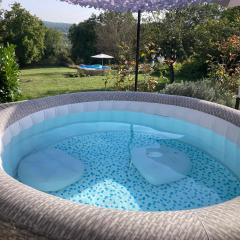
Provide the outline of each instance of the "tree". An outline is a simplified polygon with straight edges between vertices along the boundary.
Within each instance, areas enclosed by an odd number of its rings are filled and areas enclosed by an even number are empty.
[[[218,58],[214,57],[213,57],[208,61],[209,69],[209,76],[221,89],[229,91],[229,90],[234,93],[236,93],[239,85],[240,73],[240,36],[234,35],[225,40],[218,44],[218,50],[220,53]]]
[[[66,40],[63,33],[59,31],[54,29],[46,28],[45,41],[44,43],[45,47],[44,55],[42,61],[44,63],[52,65],[65,64],[69,62],[69,48]]]
[[[36,62],[40,60],[44,52],[44,48],[45,28],[41,20],[36,17],[37,16],[32,16],[29,12],[22,8],[20,4],[14,3],[10,11],[5,11],[3,19],[1,22],[0,30],[3,34],[3,41],[5,45],[8,43],[16,45],[16,54],[19,64],[22,66]]]
[[[86,63],[91,61],[91,56],[95,54],[96,54],[96,44],[97,38],[95,30],[96,26],[96,17],[93,15],[92,17],[85,21],[77,25],[75,24],[70,27],[68,36],[72,46],[71,49],[71,53],[72,59],[76,62],[81,63],[85,62]]]
[[[237,32],[240,36],[239,32],[240,28],[240,5],[239,7],[229,8],[224,11],[222,15],[222,18],[226,18],[232,27],[235,27]]]
[[[189,37],[191,32],[189,31],[188,33],[184,31],[185,25],[185,20],[184,16],[179,10],[173,10],[166,13],[164,18],[159,21],[161,22],[156,22],[152,24],[153,30],[157,28],[157,31],[154,31],[153,38],[154,45],[158,48],[157,52],[157,56],[161,55],[161,56],[165,58],[165,62],[169,67],[170,79],[170,83],[173,83],[175,78],[174,65],[177,60],[181,61],[187,58],[190,54],[192,50],[191,49],[193,38]],[[188,40],[188,44],[185,44],[187,38]]]
[[[19,95],[19,70],[16,61],[14,46],[13,45],[9,45],[6,47],[0,46],[0,102],[8,102],[16,100]]]
[[[195,29],[195,33],[196,39],[194,49],[195,53],[195,57],[198,61],[204,65],[205,65],[206,70],[208,68],[208,64],[209,60],[214,61],[220,58],[221,52],[218,47],[219,45],[230,37],[236,34],[236,28],[231,26],[229,23],[228,19],[224,18],[220,18],[218,19],[208,19],[207,21],[202,24],[198,25]]]
[[[45,41],[45,47],[44,56],[45,58],[54,57],[58,56],[58,55],[61,51],[63,44],[63,34],[60,32],[56,30],[48,28],[47,30],[46,28]]]
[[[96,26],[97,42],[97,48],[98,52],[104,52],[108,54],[113,55],[118,62],[121,54],[122,46],[127,46],[129,50],[129,55],[133,58],[135,53],[136,31],[136,21],[131,13],[121,13],[111,12],[107,11],[99,15],[98,19],[98,23],[100,23]]]
[[[165,62],[168,64],[170,73],[170,82],[174,82],[174,63],[177,61],[181,61],[185,60],[194,55],[195,51],[195,42],[197,41],[195,29],[198,25],[203,24],[210,19],[216,19],[220,17],[223,9],[216,5],[192,5],[192,6],[176,10],[172,10],[164,13],[153,13],[151,18],[144,27],[145,36],[148,36],[144,39],[153,42],[157,49],[157,53],[161,55],[165,58]]]

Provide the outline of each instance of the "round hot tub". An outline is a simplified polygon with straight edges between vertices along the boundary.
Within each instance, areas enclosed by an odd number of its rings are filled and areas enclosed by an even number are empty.
[[[142,93],[98,92],[63,95],[25,102],[8,108],[0,112],[1,116],[1,150],[0,225],[0,238],[10,237],[60,239],[210,239],[240,239],[240,205],[240,115],[238,111],[219,105],[200,100],[184,97]]]

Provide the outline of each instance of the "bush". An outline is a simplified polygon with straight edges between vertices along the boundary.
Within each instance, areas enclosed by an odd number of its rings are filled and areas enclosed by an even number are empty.
[[[214,99],[215,93],[214,89],[212,89],[207,81],[200,81],[196,82],[189,82],[175,83],[168,85],[167,86],[163,91],[164,91],[164,93],[172,95],[178,95],[192,97],[203,99],[211,101]]]
[[[58,56],[51,56],[47,58],[42,59],[41,61],[35,64],[32,64],[32,66],[48,66],[46,67],[53,66],[70,66],[74,64],[70,57],[64,52],[60,52]]]
[[[209,80],[204,80],[202,81],[190,82],[174,83],[166,86],[166,88],[161,92],[163,93],[173,95],[177,95],[191,97],[205,100],[215,102],[232,107],[234,106],[234,93],[231,92],[223,89],[219,88],[218,84],[213,84],[213,82]]]
[[[18,65],[16,62],[15,51],[15,47],[12,45],[10,45],[6,47],[0,46],[0,102],[8,102],[15,101],[18,97],[20,93],[19,88],[19,70]]]
[[[206,72],[207,67],[206,64],[204,64],[194,59],[190,59],[190,60],[185,61],[182,65],[181,69],[179,70],[178,77],[181,78],[191,81],[195,81],[201,79],[207,75],[207,70]]]
[[[0,29],[2,36],[4,44],[8,43],[13,44],[16,46],[15,50],[19,65],[24,66],[38,62],[42,58],[44,51],[45,46],[44,45],[45,32],[45,28],[42,21],[37,17],[32,15],[18,3],[14,3],[10,10],[4,11],[4,15],[3,19],[0,24]]]
[[[167,64],[163,63],[155,63],[154,68],[153,66],[154,70],[152,74],[154,76],[158,76],[156,77],[160,76],[169,77],[169,66]]]

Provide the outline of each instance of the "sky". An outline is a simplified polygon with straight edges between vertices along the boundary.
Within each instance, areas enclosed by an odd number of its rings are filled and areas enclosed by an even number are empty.
[[[64,2],[62,2],[59,0],[2,0],[1,8],[5,9],[9,9],[11,5],[15,2],[19,2],[23,7],[29,11],[30,11],[30,13],[35,15],[41,19],[47,21],[55,22],[72,23],[77,23],[85,20],[89,18],[93,13],[97,14],[100,12],[96,10],[91,8],[83,8],[79,6],[75,6]]]

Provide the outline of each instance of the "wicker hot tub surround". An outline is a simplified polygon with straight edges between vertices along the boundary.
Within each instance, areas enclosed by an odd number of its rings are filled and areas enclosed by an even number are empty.
[[[62,199],[41,192],[22,184],[7,174],[1,167],[0,172],[0,239],[95,239],[109,240],[120,239],[139,239],[143,240],[158,239],[180,239],[184,240],[193,239],[206,239],[226,240],[231,239],[235,240],[240,239],[240,197],[224,203],[205,208],[183,211],[161,212],[130,212],[99,208],[86,205],[78,205]],[[223,106],[196,99],[174,96],[144,93],[120,92],[91,92],[62,95],[24,102],[7,108],[0,111],[0,123],[1,151],[3,150],[6,139],[4,135],[13,124],[26,117],[37,112],[56,107],[84,103],[97,103],[101,105],[101,102],[109,103],[113,105],[117,102],[123,102],[122,109],[131,101],[133,109],[135,102],[137,111],[141,111],[141,107],[145,104],[155,104],[155,108],[168,110],[166,106],[179,108],[182,112],[186,111],[184,115],[190,110],[195,112],[189,121],[197,121],[197,114],[201,113],[215,118],[232,128],[231,131],[226,131],[228,136],[240,145],[240,112]],[[220,131],[225,128],[218,123],[214,127]],[[205,120],[205,125],[209,122]]]

